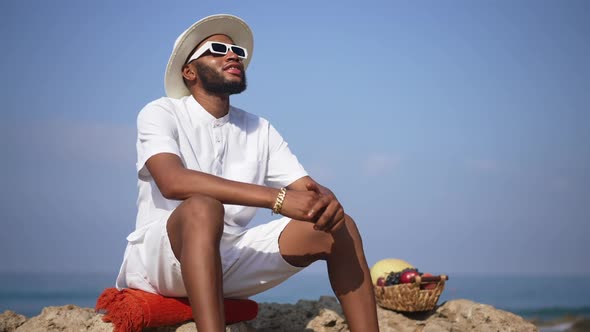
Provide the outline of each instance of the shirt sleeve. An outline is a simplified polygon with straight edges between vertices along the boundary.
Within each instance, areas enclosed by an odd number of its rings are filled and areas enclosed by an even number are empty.
[[[140,175],[148,175],[149,173],[145,165],[146,161],[151,157],[160,153],[172,153],[180,156],[180,151],[178,141],[178,130],[175,117],[171,110],[155,102],[145,106],[138,115],[137,122],[138,133],[137,144],[137,153],[138,157],[136,166],[137,170]]]
[[[269,124],[269,154],[267,172],[265,180],[265,183],[269,186],[278,188],[287,186],[302,177],[307,175],[307,173],[296,157],[289,148],[287,143],[273,126]]]

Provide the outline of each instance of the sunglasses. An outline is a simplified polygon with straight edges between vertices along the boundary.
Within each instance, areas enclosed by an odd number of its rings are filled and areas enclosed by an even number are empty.
[[[247,58],[247,52],[246,48],[240,46],[228,44],[223,43],[214,41],[207,41],[188,59],[187,64],[203,55],[205,52],[209,51],[213,54],[217,54],[224,55],[230,50],[240,58],[245,59]]]

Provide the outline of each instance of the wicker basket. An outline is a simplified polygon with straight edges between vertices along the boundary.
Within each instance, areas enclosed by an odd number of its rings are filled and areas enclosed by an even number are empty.
[[[374,286],[376,300],[378,305],[385,308],[397,311],[406,312],[428,311],[433,309],[436,305],[440,296],[444,289],[445,282],[449,278],[445,275],[430,277],[424,277],[416,276],[413,283],[401,284],[389,286]],[[436,282],[436,286],[432,289],[420,289],[420,284],[426,282]]]

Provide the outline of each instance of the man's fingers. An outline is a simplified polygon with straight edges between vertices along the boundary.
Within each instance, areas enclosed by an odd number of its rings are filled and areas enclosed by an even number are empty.
[[[306,185],[306,189],[309,191],[313,191],[319,194],[320,194],[320,189],[317,184],[312,182],[308,182]]]
[[[324,196],[321,196],[312,207],[308,214],[308,217],[313,218],[317,215],[319,211],[323,210],[329,204],[329,200]]]
[[[344,218],[345,216],[344,211],[342,207],[339,202],[336,201],[335,208],[335,210],[330,219],[329,224],[325,227],[324,231],[329,232],[331,232],[336,230],[340,228],[343,224]]]
[[[342,207],[339,208],[334,218],[335,221],[334,221],[329,230],[331,232],[336,231],[341,228],[344,223],[345,219],[344,218],[345,216],[344,211]]]
[[[340,204],[336,201],[332,201],[326,208],[322,214],[318,219],[315,225],[314,224],[314,229],[323,231],[331,229],[333,225],[335,220],[335,215],[337,214]]]

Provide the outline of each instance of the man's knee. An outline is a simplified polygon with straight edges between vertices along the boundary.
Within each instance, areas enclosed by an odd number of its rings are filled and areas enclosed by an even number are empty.
[[[354,220],[354,219],[347,214],[346,215],[345,213],[344,220],[335,225],[332,231],[333,234],[338,232],[341,231],[349,233],[358,233],[358,229]]]
[[[169,227],[178,228],[182,233],[186,233],[215,234],[221,235],[223,228],[224,207],[221,202],[208,196],[200,195],[195,195],[183,201],[177,208],[169,220]]]
[[[337,229],[332,233],[334,238],[335,243],[347,242],[353,244],[362,245],[362,241],[360,233],[357,227],[356,223],[353,218],[346,214],[342,225],[337,225],[338,229]]]
[[[194,195],[184,201],[181,205],[186,206],[186,210],[193,216],[198,218],[209,217],[213,217],[222,218],[224,214],[224,206],[220,201],[209,196],[201,195]]]
[[[355,222],[349,215],[345,215],[344,220],[329,233],[320,232],[326,235],[318,238],[322,249],[320,254],[322,259],[327,259],[331,256],[341,254],[343,249],[348,247],[347,251],[354,248],[362,247],[362,241]]]

